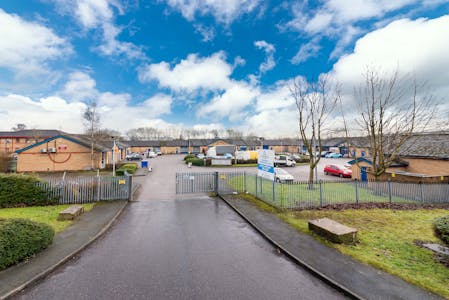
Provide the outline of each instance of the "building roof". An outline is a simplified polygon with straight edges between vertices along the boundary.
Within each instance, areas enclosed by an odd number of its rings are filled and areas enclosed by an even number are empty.
[[[55,130],[51,129],[52,130],[42,129],[24,129],[26,130],[12,131],[0,131],[0,137],[7,138],[45,138],[52,137],[58,135],[66,135],[68,134],[64,132],[59,130]]]
[[[15,151],[18,154],[28,150],[35,147],[42,145],[59,138],[65,139],[72,142],[88,148],[90,148],[90,144],[84,140],[82,140],[73,136],[65,135],[56,135],[54,136],[46,139]],[[94,146],[95,150],[99,151],[103,151],[108,150],[108,149],[96,143]]]
[[[449,133],[428,133],[424,134],[417,134],[413,136],[405,142],[403,146],[399,150],[399,156],[405,157],[428,158],[440,159],[449,160]]]

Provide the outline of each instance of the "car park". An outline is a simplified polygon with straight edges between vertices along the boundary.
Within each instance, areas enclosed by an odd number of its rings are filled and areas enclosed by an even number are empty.
[[[129,161],[134,160],[140,160],[142,159],[142,155],[140,153],[136,152],[135,153],[131,153],[127,155],[126,155],[125,159]]]
[[[352,170],[349,169],[343,166],[334,164],[330,164],[332,165],[326,165],[324,169],[325,176],[326,175],[331,175],[338,176],[342,178],[344,177],[351,178],[352,176]]]
[[[342,156],[343,155],[339,153],[335,153],[331,152],[332,153],[327,153],[325,156],[325,158],[341,158]]]
[[[277,182],[285,183],[286,182],[292,182],[294,181],[294,177],[289,173],[283,169],[279,168],[275,167],[277,168],[274,168],[275,180]]]

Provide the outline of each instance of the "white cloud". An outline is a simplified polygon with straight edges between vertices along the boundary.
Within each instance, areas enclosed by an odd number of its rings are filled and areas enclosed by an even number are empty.
[[[260,74],[262,74],[274,68],[276,65],[274,58],[274,52],[276,51],[274,45],[266,42],[267,41],[261,40],[259,41],[255,41],[254,44],[258,49],[262,49],[265,52],[266,56],[266,60],[259,66],[259,70]]]
[[[211,15],[215,18],[217,22],[224,24],[227,26],[242,15],[249,13],[255,10],[261,2],[261,0],[209,0],[205,1],[191,0],[164,0],[172,9],[179,11],[188,21],[193,21],[197,15],[203,16],[207,15]]]
[[[123,29],[114,24],[115,12],[116,12],[120,15],[124,15],[124,10],[120,3],[116,0],[56,0],[61,12],[65,14],[73,15],[84,30],[101,30],[102,34],[102,43],[97,48],[103,55],[110,56],[118,56],[123,55],[129,58],[135,59],[136,58],[141,59],[146,58],[141,48],[129,42],[120,41],[118,38]]]
[[[145,100],[144,105],[148,110],[145,111],[145,115],[152,117],[157,117],[163,115],[172,113],[171,112],[171,107],[173,100],[170,96],[163,94],[158,94],[154,96]]]
[[[98,92],[95,88],[96,84],[95,80],[88,74],[78,71],[69,74],[69,78],[68,82],[64,86],[64,90],[63,88],[62,94],[66,97],[72,102],[77,102],[95,99],[98,95]]]
[[[203,38],[202,39],[203,42],[207,42],[212,41],[215,37],[215,29],[212,27],[208,27],[201,24],[194,24],[194,27],[197,32],[200,33]]]
[[[320,47],[316,41],[318,41],[325,37],[332,40],[336,40],[337,44],[330,56],[331,59],[338,57],[344,53],[352,42],[363,33],[373,29],[378,25],[381,18],[398,10],[410,8],[407,13],[412,14],[416,7],[423,8],[427,8],[430,6],[436,6],[444,2],[439,0],[434,1],[404,0],[390,1],[392,0],[355,0],[351,1],[343,0],[323,0],[321,6],[316,8],[308,7],[308,2],[294,2],[290,8],[293,12],[294,18],[280,28],[283,29],[291,29],[316,40],[302,45],[298,52],[292,60],[295,64],[303,62],[309,58],[314,56],[320,51]],[[392,21],[401,17],[399,14],[391,17]],[[365,21],[375,21],[369,24]]]
[[[0,8],[0,35],[1,39],[0,46],[0,67],[4,67],[17,72],[21,75],[29,74],[38,75],[49,72],[47,63],[59,59],[66,57],[72,53],[72,49],[70,44],[65,39],[58,36],[50,29],[37,23],[27,21],[16,15],[7,13]]]
[[[319,35],[306,43],[302,45],[296,54],[290,61],[294,64],[299,64],[303,62],[308,60],[309,58],[314,57],[318,54],[321,48],[320,43],[319,45],[320,41]]]
[[[361,75],[367,66],[379,67],[386,72],[390,72],[398,68],[403,73],[413,73],[419,81],[428,83],[439,96],[448,97],[439,91],[446,88],[449,81],[449,62],[447,55],[449,48],[447,41],[449,34],[449,15],[434,19],[420,19],[414,20],[404,19],[393,22],[387,26],[367,34],[356,42],[354,52],[341,58],[334,65],[332,73],[339,81],[348,86],[352,87],[361,81]]]
[[[156,79],[161,87],[166,87],[178,92],[183,91],[193,92],[198,89],[215,90],[222,90],[228,88],[231,84],[229,77],[233,70],[232,66],[227,63],[224,52],[218,52],[208,57],[202,58],[193,53],[172,68],[168,62],[163,62],[156,64],[151,64],[139,69],[139,80],[142,82],[149,82]]]
[[[243,110],[250,105],[258,94],[258,90],[242,82],[234,82],[232,86],[226,90],[223,94],[215,96],[210,102],[200,106],[197,112],[197,116],[202,117],[220,117],[218,118],[228,117],[230,121],[239,121],[242,117],[244,113]]]
[[[79,102],[74,103],[70,103],[63,99],[53,96],[36,100],[20,95],[11,94],[9,95],[0,97],[0,111],[4,111],[4,113],[0,113],[2,121],[1,124],[1,130],[9,130],[17,123],[24,123],[30,128],[53,129],[60,129],[68,131],[78,131],[82,126],[82,111],[85,105]]]

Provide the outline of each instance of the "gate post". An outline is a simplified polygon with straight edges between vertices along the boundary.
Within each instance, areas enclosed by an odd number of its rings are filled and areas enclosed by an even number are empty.
[[[220,173],[216,172],[214,174],[214,192],[216,197],[218,194],[218,177],[219,179],[218,174]]]
[[[128,179],[128,201],[133,201],[132,184],[132,175],[127,175]]]

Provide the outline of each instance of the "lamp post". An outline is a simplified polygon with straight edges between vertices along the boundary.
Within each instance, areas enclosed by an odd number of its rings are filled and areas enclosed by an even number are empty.
[[[111,136],[113,137],[111,137],[113,141],[112,155],[112,159],[113,173],[114,178],[116,174],[115,169],[115,150],[116,144],[115,137]]]
[[[263,145],[264,137],[260,137],[258,138],[261,144],[261,148],[259,149],[263,150]]]

